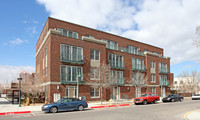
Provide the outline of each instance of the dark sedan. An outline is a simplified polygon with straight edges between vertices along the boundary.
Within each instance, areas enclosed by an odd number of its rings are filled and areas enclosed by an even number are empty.
[[[76,110],[83,111],[85,107],[86,109],[88,106],[87,102],[85,101],[80,100],[76,98],[63,98],[65,99],[61,99],[56,102],[57,103],[43,105],[42,107],[42,111],[48,112],[55,113],[59,111],[63,111]]]
[[[179,101],[183,101],[184,98],[182,96],[175,94],[172,94],[168,95],[168,96],[163,98],[162,101],[165,102],[172,102]]]

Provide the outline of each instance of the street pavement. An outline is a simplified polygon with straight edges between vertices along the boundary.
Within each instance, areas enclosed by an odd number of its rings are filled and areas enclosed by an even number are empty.
[[[1,98],[0,100],[0,110],[2,113],[2,107],[5,111],[5,106],[7,105],[7,110],[12,107],[13,108],[18,108],[18,110],[28,110],[32,111],[32,114],[16,115],[14,115],[0,116],[0,120],[8,120],[12,119],[17,120],[26,120],[28,119],[33,120],[37,119],[38,120],[42,119],[41,120],[45,119],[52,120],[72,119],[79,120],[77,119],[86,120],[100,120],[105,119],[105,120],[110,119],[123,120],[123,119],[130,120],[128,119],[143,120],[147,120],[145,119],[152,120],[200,120],[200,101],[198,101],[186,100],[182,102],[166,103],[153,104],[143,105],[136,105],[138,106],[131,104],[130,106],[122,107],[105,108],[93,109],[87,109],[84,111],[61,112],[54,114],[52,114],[41,112],[41,106],[33,106],[23,107],[19,108],[18,105],[14,105],[8,104],[4,105],[1,104]],[[100,104],[94,103],[89,103],[89,106],[99,105]],[[37,111],[38,108],[40,112]]]

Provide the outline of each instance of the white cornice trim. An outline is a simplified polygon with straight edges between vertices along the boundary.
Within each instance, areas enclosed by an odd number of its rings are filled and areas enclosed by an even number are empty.
[[[42,48],[47,39],[51,33],[54,34],[61,35],[61,31],[59,31],[55,29],[49,29],[49,30],[46,35],[42,43],[36,53],[35,57],[36,57]]]
[[[96,43],[106,45],[108,43],[105,41],[96,39],[87,37],[86,36],[82,36],[82,40],[83,40]]]
[[[53,84],[56,85],[54,84],[58,85],[62,83],[60,82],[50,82],[52,81],[48,82],[42,83],[42,86],[45,86]]]

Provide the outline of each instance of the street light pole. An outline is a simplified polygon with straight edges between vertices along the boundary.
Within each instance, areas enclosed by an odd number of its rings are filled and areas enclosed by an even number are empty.
[[[81,77],[81,75],[77,75],[77,98],[79,98],[79,77]]]
[[[17,78],[17,79],[19,82],[19,107],[21,107],[21,82],[22,78]]]

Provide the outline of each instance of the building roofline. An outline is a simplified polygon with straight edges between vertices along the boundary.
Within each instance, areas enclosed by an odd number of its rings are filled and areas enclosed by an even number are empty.
[[[58,20],[64,22],[72,24],[78,26],[93,30],[95,30],[95,31],[104,33],[118,37],[129,40],[137,42],[143,44],[153,47],[155,47],[159,49],[163,49],[162,50],[164,49],[156,46],[155,46],[145,43],[138,41],[128,38],[124,37],[114,34],[110,33],[95,29],[96,28],[92,28],[85,26],[70,22],[56,18],[52,17],[49,16],[47,20],[50,19]]]

